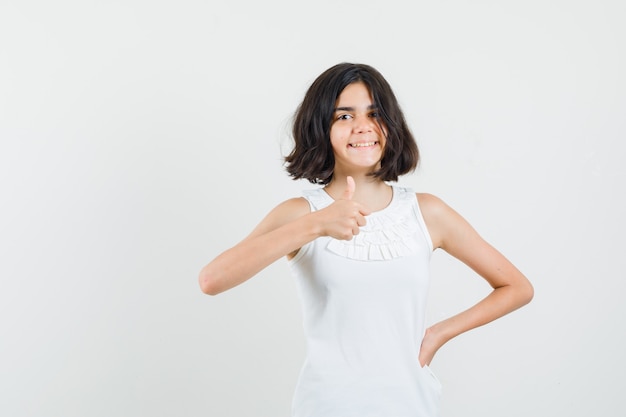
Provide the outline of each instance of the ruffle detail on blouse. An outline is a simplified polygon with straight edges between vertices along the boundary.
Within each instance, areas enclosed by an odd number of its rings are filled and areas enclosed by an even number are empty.
[[[394,197],[389,206],[381,211],[366,217],[367,224],[360,228],[360,233],[348,241],[330,238],[327,246],[328,250],[340,256],[361,261],[383,261],[413,255],[419,250],[418,237],[420,228],[415,211],[416,203],[414,194],[407,192],[405,188],[394,187]],[[321,209],[331,204],[332,200],[323,190],[306,194],[307,198],[316,209]]]
[[[330,239],[327,248],[331,252],[350,259],[366,261],[388,260],[408,256],[415,253],[418,249],[418,245],[415,236],[419,227],[417,223],[406,219],[406,215],[398,216],[389,215],[385,214],[374,217],[367,218],[367,225],[361,228],[360,233],[348,241],[344,240]]]

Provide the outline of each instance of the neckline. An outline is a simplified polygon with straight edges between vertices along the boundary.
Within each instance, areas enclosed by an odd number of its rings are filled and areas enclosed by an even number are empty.
[[[399,197],[399,191],[398,187],[392,184],[387,184],[391,187],[392,195],[391,199],[387,205],[381,209],[376,211],[371,212],[367,217],[376,216],[380,214],[383,214],[391,209],[395,206],[397,201]],[[327,201],[329,205],[336,201],[324,188],[320,188],[321,193]]]

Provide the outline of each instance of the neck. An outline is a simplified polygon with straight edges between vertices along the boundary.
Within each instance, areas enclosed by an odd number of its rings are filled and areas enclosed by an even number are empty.
[[[363,204],[373,211],[379,211],[389,205],[393,193],[391,187],[381,180],[371,176],[363,175],[351,175],[355,182],[355,191],[353,196],[353,200]],[[347,175],[344,175],[335,173],[332,180],[325,188],[326,192],[335,200],[342,198],[347,182]]]

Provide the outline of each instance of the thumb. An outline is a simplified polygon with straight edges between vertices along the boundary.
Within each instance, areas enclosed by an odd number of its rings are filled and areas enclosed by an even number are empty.
[[[347,185],[343,195],[343,199],[347,200],[351,200],[353,196],[355,189],[355,182],[353,178],[354,177],[348,176],[347,179]]]

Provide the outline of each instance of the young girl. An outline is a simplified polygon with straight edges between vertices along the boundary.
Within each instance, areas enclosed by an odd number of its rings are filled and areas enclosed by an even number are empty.
[[[289,199],[273,209],[243,241],[222,253],[202,269],[199,276],[200,286],[205,293],[214,295],[241,284],[281,257],[286,256],[296,280],[302,304],[307,347],[307,357],[301,372],[293,400],[293,417],[430,417],[438,415],[441,386],[428,367],[438,349],[455,336],[496,319],[528,303],[533,295],[533,288],[521,272],[487,242],[458,214],[437,197],[391,184],[401,175],[414,171],[419,159],[418,148],[390,86],[380,73],[369,65],[342,63],[328,69],[314,81],[296,112],[293,130],[295,148],[286,158],[287,170],[294,179],[302,178],[324,186],[305,191],[303,198]],[[426,328],[424,319],[431,252],[439,247],[466,264],[487,281],[493,289],[488,296],[467,310]]]

